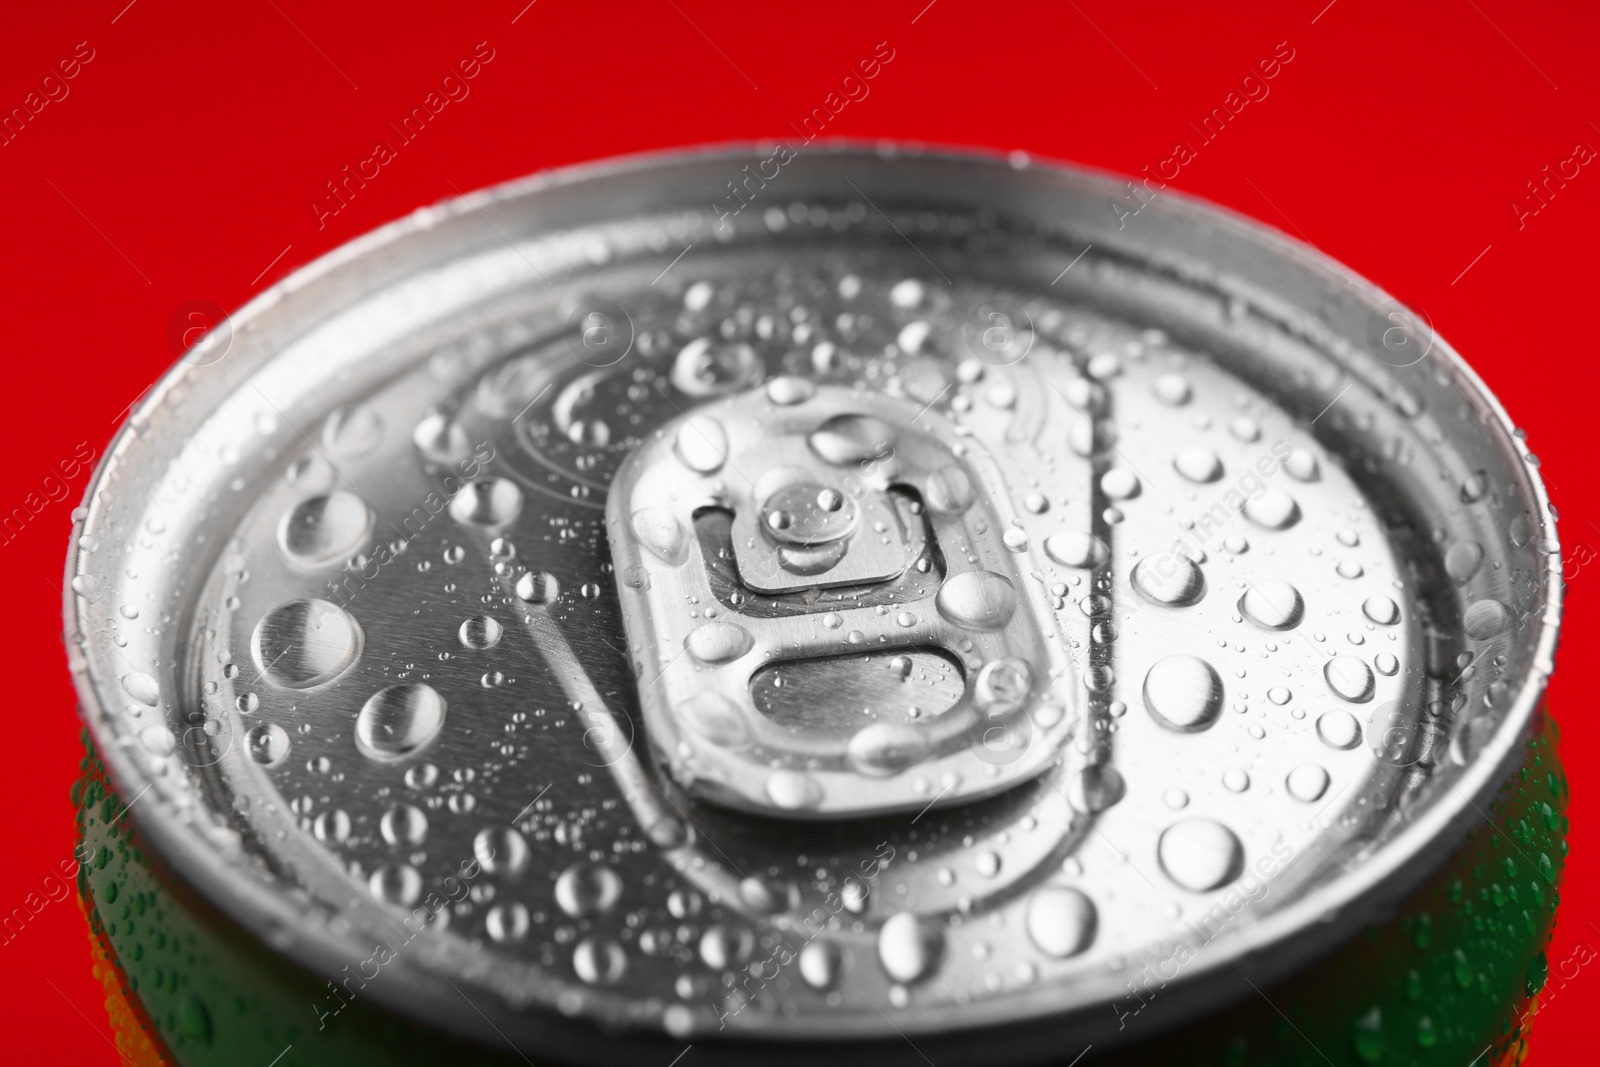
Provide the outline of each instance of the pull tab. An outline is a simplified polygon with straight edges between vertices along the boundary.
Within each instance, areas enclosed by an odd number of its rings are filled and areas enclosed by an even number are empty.
[[[807,819],[872,816],[968,801],[1009,789],[1046,769],[1078,726],[1071,662],[1029,546],[1007,537],[1017,516],[1000,465],[975,438],[961,436],[946,417],[895,397],[781,378],[762,388],[708,403],[665,426],[624,461],[607,500],[610,543],[648,736],[657,756],[684,789],[709,801],[764,814]],[[881,671],[953,664],[960,695],[943,708],[909,705],[885,693]],[[761,706],[751,689],[759,674],[767,686],[807,686]]]

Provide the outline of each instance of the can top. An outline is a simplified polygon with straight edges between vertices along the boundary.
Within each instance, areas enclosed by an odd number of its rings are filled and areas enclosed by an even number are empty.
[[[143,834],[179,874],[274,949],[328,975],[377,959],[362,995],[489,1042],[600,1063],[651,1059],[669,1039],[736,1057],[736,1042],[825,1040],[883,1055],[899,1037],[958,1040],[1004,1022],[1017,1058],[1070,1036],[1114,1042],[1131,975],[1158,967],[1168,1021],[1205,1008],[1204,975],[1233,963],[1269,979],[1299,966],[1418,882],[1456,841],[1512,765],[1550,670],[1561,597],[1553,514],[1524,441],[1470,369],[1414,314],[1306,247],[1173,193],[1139,201],[1110,178],[1026,160],[777,145],[627,161],[536,177],[421,211],[296,272],[174,367],[132,414],[92,482],[68,562],[67,641],[86,721]]]

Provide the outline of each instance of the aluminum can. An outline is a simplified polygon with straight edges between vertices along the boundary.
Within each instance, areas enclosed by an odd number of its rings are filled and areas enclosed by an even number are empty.
[[[1523,437],[1467,365],[1415,314],[1311,249],[1198,201],[1027,158],[778,144],[631,159],[537,176],[426,209],[322,258],[251,303],[174,367],[137,406],[97,472],[74,530],[64,613],[88,748],[78,790],[82,899],[123,1055],[144,1064],[875,1063],[1509,1064],[1525,1053],[1562,866],[1566,787],[1542,706],[1562,596],[1554,515]]]

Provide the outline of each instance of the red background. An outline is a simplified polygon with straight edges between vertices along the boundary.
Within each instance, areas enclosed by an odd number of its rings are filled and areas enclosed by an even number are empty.
[[[883,40],[896,56],[828,133],[1018,148],[1132,173],[1155,163],[1282,41],[1295,50],[1263,101],[1252,104],[1172,182],[1310,242],[1419,309],[1472,362],[1530,436],[1559,508],[1571,595],[1552,699],[1574,783],[1572,848],[1552,968],[1586,944],[1600,947],[1599,810],[1581,772],[1600,758],[1600,725],[1581,693],[1600,682],[1586,654],[1600,625],[1600,499],[1584,451],[1600,394],[1591,355],[1600,239],[1600,163],[1586,167],[1521,226],[1511,204],[1582,141],[1600,150],[1600,14],[1592,5],[1473,0],[1396,5],[1360,0],[1155,6],[1088,0],[1034,7],[958,0],[889,0],[794,7],[718,0],[644,0],[611,6],[567,0],[388,5],[359,13],[301,0],[249,0],[214,7],[155,0],[97,0],[82,5],[12,5],[0,19],[0,113],[8,113],[84,40],[95,55],[0,153],[5,256],[0,266],[11,456],[0,468],[0,513],[20,504],[83,442],[100,454],[125,408],[173,359],[166,332],[176,308],[198,299],[233,308],[316,256],[422,204],[547,167],[640,150],[720,140],[783,136]],[[60,578],[70,516],[88,474],[79,471],[65,500],[49,504],[1,553],[7,654],[0,913],[17,906],[73,848],[68,790],[80,753],[59,632]],[[76,906],[69,900],[47,907],[0,955],[0,992],[12,1062],[117,1063]],[[321,229],[310,204],[345,164],[353,165],[480,40],[496,51],[470,89]],[[1590,1062],[1585,1018],[1600,989],[1599,966],[1582,969],[1547,1005],[1536,1026],[1531,1067]]]

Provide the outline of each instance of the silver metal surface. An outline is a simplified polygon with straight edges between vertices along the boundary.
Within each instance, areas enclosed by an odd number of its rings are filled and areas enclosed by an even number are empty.
[[[562,1062],[653,1062],[688,1040],[707,1058],[803,1058],[818,1041],[881,1062],[1029,1060],[1151,1034],[1226,999],[1225,967],[1265,981],[1299,968],[1388,906],[1443,859],[1515,761],[1550,667],[1560,599],[1554,521],[1523,442],[1459,357],[1375,290],[1308,250],[1209,208],[1166,196],[1117,229],[1114,182],[1077,171],[883,150],[800,155],[736,218],[708,206],[753,154],[731,151],[616,164],[531,179],[420,213],[302,271],[240,313],[227,359],[174,369],[132,416],[92,484],[68,568],[67,636],[87,722],[144,835],[174,870],[274,950],[330,975],[385,943],[393,955],[362,995],[444,1028]],[[1177,969],[1138,1027],[1122,1026],[1128,982],[1152,965]]]

